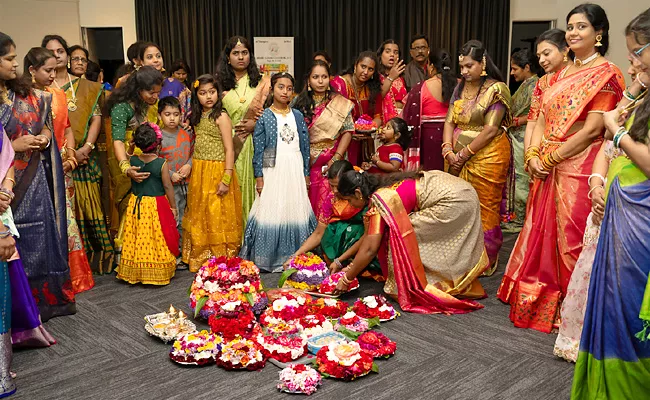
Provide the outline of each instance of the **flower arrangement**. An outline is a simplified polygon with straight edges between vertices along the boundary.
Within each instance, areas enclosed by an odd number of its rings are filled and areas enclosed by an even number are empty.
[[[354,122],[355,130],[362,132],[366,132],[373,131],[377,129],[377,125],[369,115],[365,114],[363,114]]]
[[[302,337],[306,339],[326,332],[330,332],[334,330],[333,323],[322,314],[317,314],[313,315],[311,314],[306,316],[301,320],[301,324],[303,328]]]
[[[378,295],[373,295],[360,298],[353,304],[352,310],[361,317],[369,319],[371,318],[378,317],[382,321],[387,321],[396,318],[399,314],[388,302],[384,296]]]
[[[301,334],[303,330],[303,326],[295,320],[286,322],[287,321],[278,320],[271,323],[264,324],[263,330],[267,335],[278,336],[293,336]]]
[[[283,363],[294,361],[301,357],[307,353],[307,340],[299,336],[284,335],[274,336],[259,334],[256,339],[257,343],[260,344],[263,349],[264,353],[267,358],[271,358]]]
[[[311,252],[308,252],[292,258],[290,262],[290,267],[284,271],[278,284],[279,287],[284,286],[285,281],[288,286],[298,289],[308,291],[317,291],[322,281],[329,276],[329,270],[325,262],[317,255]]]
[[[340,271],[331,275],[322,282],[319,291],[322,294],[332,294],[335,290],[338,283],[342,276],[346,272]],[[355,277],[351,282],[349,286],[348,291],[354,290],[359,288],[359,280]]]
[[[268,303],[266,293],[262,291],[263,287],[259,275],[259,270],[253,262],[237,258],[218,257],[209,259],[199,270],[189,290],[190,306],[195,311],[195,317],[199,316],[206,319],[217,311],[221,304],[233,301],[240,301],[244,303],[248,303],[256,314],[260,314],[266,307]]]
[[[310,304],[310,312],[321,315],[331,318],[336,319],[340,317],[346,313],[348,308],[348,303],[336,299],[324,298],[320,298]]]
[[[329,346],[325,346],[320,349],[316,356],[316,363],[318,370],[323,376],[346,380],[353,380],[367,374],[372,371],[378,372],[376,365],[373,362],[373,356],[362,350],[359,344],[355,342],[348,342],[344,343],[336,343]]]
[[[299,295],[293,295],[287,294],[273,301],[271,305],[262,315],[260,321],[262,325],[266,325],[276,323],[281,320],[286,322],[289,321],[299,320],[303,317],[308,314],[309,308],[309,303],[306,297]]]
[[[360,335],[357,340],[362,350],[366,351],[375,358],[388,358],[396,352],[396,343],[392,341],[386,336],[380,332],[376,332],[371,330]]]
[[[221,350],[223,344],[223,340],[219,335],[215,335],[203,329],[201,332],[194,332],[181,335],[173,344],[169,354],[171,360],[181,364],[188,364],[205,365],[214,362],[216,358]]]
[[[279,390],[291,393],[302,393],[308,395],[313,394],[322,383],[321,375],[315,370],[308,366],[300,364],[292,364],[279,372],[279,380],[277,387]]]
[[[339,318],[335,328],[338,332],[342,327],[354,332],[364,332],[370,330],[370,325],[367,319],[362,318],[352,311],[349,311],[340,318]]]
[[[250,338],[257,334],[260,330],[254,315],[252,311],[240,301],[224,303],[219,309],[216,314],[212,314],[209,318],[208,323],[213,333],[221,334],[225,340],[231,340],[238,336],[246,338]]]
[[[262,347],[256,342],[244,338],[238,337],[224,344],[222,348],[221,353],[216,359],[217,365],[227,370],[244,369],[253,371],[258,370],[264,367],[266,363],[266,359],[263,353]]]

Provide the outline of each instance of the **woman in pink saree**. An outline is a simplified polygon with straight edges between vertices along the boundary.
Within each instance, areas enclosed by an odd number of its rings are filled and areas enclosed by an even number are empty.
[[[331,91],[330,86],[330,72],[328,64],[320,60],[314,61],[307,77],[307,86],[295,101],[293,107],[302,112],[309,130],[310,138],[310,178],[309,197],[315,215],[320,215],[323,203],[328,197],[331,191],[326,175],[327,171],[335,161],[344,159],[354,131],[354,123],[352,117],[352,111],[354,104],[349,100]]]
[[[511,306],[510,317],[516,327],[529,328],[548,333],[559,324],[560,308],[576,263],[583,247],[583,237],[590,208],[588,179],[595,159],[601,147],[604,128],[602,114],[613,109],[621,98],[625,86],[621,71],[602,56],[607,52],[608,38],[608,22],[604,11],[598,6],[593,6],[597,13],[587,12],[579,6],[567,16],[567,40],[575,60],[553,76],[544,94],[539,117],[525,159],[534,178],[528,199],[525,222],[509,260],[504,277],[497,294],[498,298]]]
[[[439,313],[450,314],[467,313],[484,307],[475,300],[487,296],[477,278],[490,266],[484,244],[479,199],[471,184],[459,178],[441,171],[415,172],[386,175],[378,175],[348,171],[339,178],[338,193],[354,207],[363,207],[370,202],[370,208],[366,215],[366,230],[357,253],[352,263],[344,269],[345,273],[337,287],[338,292],[346,291],[351,280],[361,273],[374,258],[378,256],[386,280],[384,292],[397,299],[403,311],[419,313]]]

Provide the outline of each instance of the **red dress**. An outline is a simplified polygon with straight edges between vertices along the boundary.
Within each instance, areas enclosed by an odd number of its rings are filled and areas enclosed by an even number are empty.
[[[392,161],[398,161],[403,164],[404,153],[402,148],[399,144],[395,143],[383,145],[378,148],[377,153],[380,161],[389,163]],[[373,165],[368,171],[370,173],[386,173],[386,172],[377,167],[378,166]]]

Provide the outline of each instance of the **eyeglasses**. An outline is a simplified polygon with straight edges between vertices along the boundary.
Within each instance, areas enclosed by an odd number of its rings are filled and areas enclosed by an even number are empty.
[[[426,52],[424,51],[428,50],[428,46],[419,46],[417,47],[411,47],[411,50],[413,50],[417,52]]]
[[[635,59],[635,60],[640,62],[641,61],[640,57],[643,51],[650,46],[650,43],[648,43],[639,49],[630,53],[630,56]]]
[[[88,59],[80,57],[74,57],[70,59],[72,60],[70,61],[84,64],[86,64],[88,63]]]

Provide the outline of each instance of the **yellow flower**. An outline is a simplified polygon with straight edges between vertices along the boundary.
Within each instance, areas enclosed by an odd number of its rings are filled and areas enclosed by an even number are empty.
[[[198,88],[200,84],[199,85],[199,81],[198,79],[194,82],[193,86],[195,89],[199,89]]]

